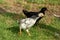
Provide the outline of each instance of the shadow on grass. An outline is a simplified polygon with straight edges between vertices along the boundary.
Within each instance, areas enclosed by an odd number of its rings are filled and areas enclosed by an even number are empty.
[[[57,29],[49,25],[42,24],[36,25],[35,26],[40,26],[40,29],[45,29],[41,31],[45,31],[43,33],[48,36],[52,36],[56,39],[60,39],[60,30]],[[19,31],[19,27],[17,26],[12,27],[7,29],[14,33],[18,33]],[[33,28],[34,28],[34,27],[33,26]],[[36,28],[37,28],[38,27],[36,27]]]
[[[24,17],[25,16],[20,15],[22,14],[12,13],[7,11],[3,8],[0,7],[0,15],[3,15],[5,17],[9,17],[15,20],[18,20]]]
[[[6,29],[9,30],[13,33],[16,33],[16,35],[19,31],[19,27],[18,26],[14,27],[16,26],[8,28]]]
[[[50,25],[40,24],[41,27],[40,28],[46,29],[52,31],[52,32],[56,32],[60,34],[60,30],[58,30],[58,29],[51,26]]]
[[[45,32],[43,33],[48,36],[52,36],[56,39],[59,39],[60,40],[60,30],[49,25],[43,24],[39,24],[40,28],[40,29],[44,29]],[[36,26],[38,26],[37,24]]]

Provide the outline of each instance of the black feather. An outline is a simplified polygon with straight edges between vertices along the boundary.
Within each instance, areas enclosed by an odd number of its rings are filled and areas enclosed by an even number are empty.
[[[31,18],[32,16],[36,16],[37,17],[39,13],[43,13],[45,16],[45,11],[48,9],[45,7],[43,7],[40,11],[36,12],[28,12],[27,10],[23,10],[23,13],[28,17],[26,18]],[[40,17],[36,22],[37,22],[42,18],[44,17]]]

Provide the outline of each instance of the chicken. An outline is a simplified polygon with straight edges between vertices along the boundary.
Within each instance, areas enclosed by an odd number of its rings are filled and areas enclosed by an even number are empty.
[[[30,32],[29,32],[29,29],[38,21],[38,19],[40,19],[40,18],[44,17],[45,14],[41,12],[36,12],[36,14],[34,14],[34,12],[30,15],[29,17],[21,20],[20,20],[20,26],[19,27],[20,27],[20,34],[21,34],[21,29],[23,29],[26,30],[27,33],[28,33],[29,36],[31,36]],[[44,8],[43,10],[45,11],[45,10],[47,10],[47,8],[46,9]],[[45,9],[45,10],[44,9]],[[30,12],[31,13],[31,12]],[[34,15],[33,14],[34,14]],[[32,16],[31,15],[32,15]],[[31,16],[31,17],[30,17]]]

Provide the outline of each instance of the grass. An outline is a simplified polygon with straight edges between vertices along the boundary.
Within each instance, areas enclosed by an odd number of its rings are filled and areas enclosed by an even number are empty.
[[[0,4],[4,3],[3,2],[3,0],[0,0]]]
[[[49,4],[56,5],[60,5],[60,1],[59,3],[60,0],[28,0],[26,1],[32,3],[43,4]]]
[[[31,28],[30,31],[32,36],[31,37],[28,36],[25,31],[22,32],[22,36],[19,35],[18,32],[19,32],[19,24],[17,23],[17,20],[14,19],[14,16],[16,16],[16,14],[13,15],[13,14],[10,13],[6,13],[4,14],[4,13],[0,13],[0,40],[28,40],[29,39],[29,40],[60,40],[60,38],[59,38],[60,36],[59,35],[60,35],[59,33],[60,33],[60,27],[59,26],[60,26],[60,21],[59,21],[60,19],[56,18],[53,19],[52,23],[48,25],[46,25],[43,21],[40,23]],[[56,34],[58,34],[57,36]],[[55,33],[57,33],[55,34]],[[16,17],[15,17],[16,18]],[[42,19],[43,20],[43,19]]]
[[[40,23],[37,24],[37,25],[35,25],[30,30],[31,35],[33,35],[30,37],[27,35],[26,31],[22,31],[22,35],[21,36],[18,33],[19,32],[19,25],[17,21],[17,19],[21,19],[21,18],[24,18],[24,16],[13,13],[6,12],[6,11],[0,8],[0,10],[2,10],[3,11],[3,13],[0,13],[0,40],[60,40],[60,18],[57,18],[52,16],[51,17],[52,19],[50,23],[48,23],[50,19],[48,18],[48,19],[45,18],[49,16],[46,15],[46,17],[41,20],[40,20]],[[51,5],[60,5],[60,0],[46,0],[46,1],[43,0],[33,0],[33,1],[32,0],[26,0],[26,2],[28,2],[28,3],[36,3],[36,4],[51,4]],[[23,5],[25,9],[28,9],[28,10],[31,9],[29,4],[24,4],[23,0],[15,0],[20,3],[21,5]],[[5,6],[6,9],[9,9],[10,7],[9,4],[5,2],[6,4]],[[4,1],[3,0],[0,0],[0,4],[2,4],[3,3],[4,4]],[[39,7],[40,9],[43,6]],[[44,21],[47,20],[47,22]],[[48,1],[46,2],[46,1]],[[12,4],[11,4],[12,5]],[[34,6],[33,6],[34,7]],[[36,6],[35,6],[36,7]],[[38,7],[37,7],[38,8]],[[49,20],[48,20],[49,19]]]

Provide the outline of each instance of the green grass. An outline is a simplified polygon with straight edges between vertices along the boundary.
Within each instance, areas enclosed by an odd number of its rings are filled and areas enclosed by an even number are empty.
[[[51,4],[56,5],[60,5],[60,1],[59,3],[60,0],[49,0],[48,3]]]
[[[30,32],[32,36],[30,38],[27,34],[26,31],[22,31],[22,35],[21,36],[18,34],[19,30],[19,24],[18,24],[16,19],[19,19],[17,17],[18,15],[20,19],[25,17],[21,16],[23,15],[19,15],[14,13],[9,13],[5,11],[4,12],[4,13],[0,13],[0,40],[60,40],[60,19],[55,17],[52,17],[51,15],[52,21],[51,19],[52,22],[47,25],[45,22],[45,21],[44,17],[40,22],[41,23],[37,23],[39,24],[33,26],[30,30]],[[54,5],[60,5],[60,0],[48,0],[48,2],[41,0],[32,0],[34,1],[30,0],[26,0],[26,2],[30,3],[28,2],[32,3],[43,4],[49,4],[47,3]],[[30,8],[29,4],[26,4],[25,6],[22,2],[22,0],[15,0],[19,2],[20,2],[20,3],[22,6],[23,4],[25,8],[29,10]],[[0,4],[4,3],[4,1],[2,0],[0,0]],[[7,9],[9,9],[9,7],[7,7],[7,3],[5,7]],[[40,8],[40,7],[39,6],[39,8]],[[0,10],[1,10],[1,9],[0,8]],[[6,12],[7,13],[5,13],[5,12]],[[49,20],[48,19],[48,21],[49,21]],[[47,21],[47,23],[48,23],[48,22]]]
[[[3,2],[3,0],[0,0],[0,4],[4,3]]]
[[[57,5],[55,4],[60,5],[60,1],[59,3],[60,0],[28,0],[26,1],[32,3],[43,4],[48,4]]]
[[[19,23],[18,25],[17,20],[14,19],[14,16],[16,16],[16,14],[7,13],[3,14],[5,13],[0,13],[0,40],[60,40],[60,37],[59,39],[60,36],[59,37],[60,29],[60,20],[59,22],[60,19],[56,18],[53,19],[52,23],[48,25],[46,24],[42,21],[43,22],[39,21],[42,22],[36,25],[30,29],[30,32],[32,36],[30,38],[25,31],[22,31],[22,35],[21,36],[18,34],[19,30]],[[59,34],[57,35],[55,35],[55,33]],[[43,19],[42,18],[42,20],[43,20]]]
[[[60,5],[60,0],[25,0],[26,2],[31,3],[43,4],[49,4],[56,5]],[[21,4],[22,4],[23,0],[14,0],[17,2]],[[3,1],[5,0],[0,0],[0,4],[4,3],[5,5],[6,2]],[[9,3],[7,3],[7,4],[8,4]]]

